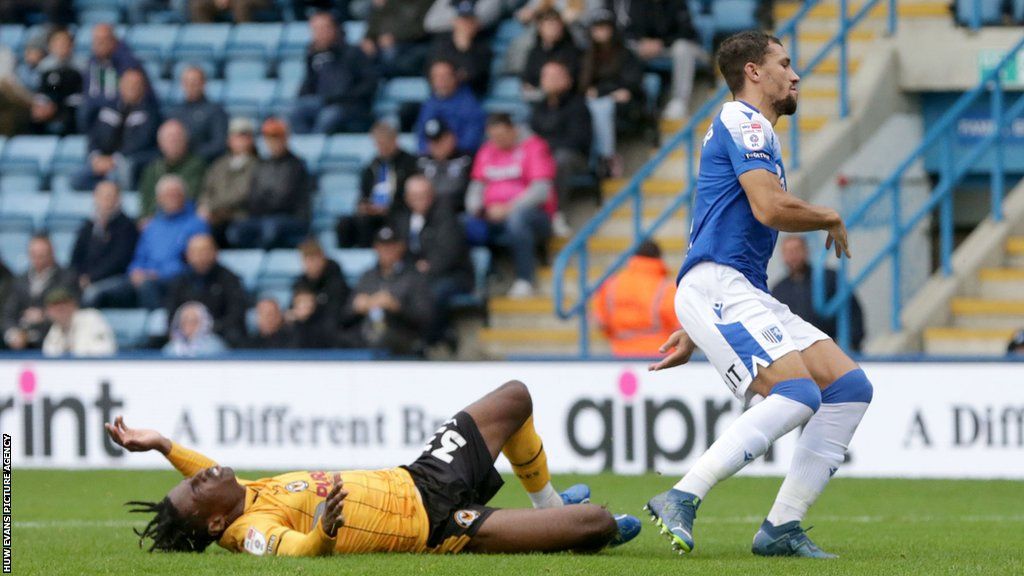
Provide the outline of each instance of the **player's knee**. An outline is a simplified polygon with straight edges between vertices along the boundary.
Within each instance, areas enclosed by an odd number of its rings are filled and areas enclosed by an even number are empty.
[[[501,394],[506,407],[509,413],[520,417],[523,421],[530,416],[533,411],[532,398],[528,388],[523,382],[516,380],[511,380],[502,385],[498,390]]]
[[[594,504],[578,505],[580,517],[579,521],[583,543],[582,549],[597,550],[607,545],[617,532],[618,528],[614,518],[606,509]]]
[[[873,398],[873,386],[862,369],[858,368],[843,375],[825,389],[822,393],[822,402],[832,404],[850,402],[870,403]]]
[[[822,394],[817,384],[811,378],[797,378],[776,383],[772,388],[770,394],[782,396],[808,406],[813,412],[817,412],[822,402]]]

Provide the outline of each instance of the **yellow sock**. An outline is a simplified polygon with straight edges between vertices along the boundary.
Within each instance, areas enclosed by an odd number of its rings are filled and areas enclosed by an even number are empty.
[[[542,491],[550,482],[551,478],[542,442],[534,427],[534,422],[531,415],[524,423],[507,441],[502,450],[510,462],[514,472],[528,492],[535,493]]]

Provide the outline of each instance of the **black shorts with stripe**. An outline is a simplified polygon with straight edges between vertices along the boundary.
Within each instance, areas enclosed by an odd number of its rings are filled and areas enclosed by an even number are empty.
[[[430,524],[427,545],[433,549],[452,537],[474,536],[486,519],[495,509],[485,506],[503,486],[503,481],[496,469],[485,441],[472,417],[467,412],[460,412],[439,429],[419,458],[411,464],[403,467],[409,472],[421,494]]]

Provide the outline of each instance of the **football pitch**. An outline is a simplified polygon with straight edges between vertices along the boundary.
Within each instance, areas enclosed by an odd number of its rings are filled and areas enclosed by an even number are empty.
[[[749,553],[751,539],[774,497],[780,478],[734,478],[717,487],[702,507],[696,525],[697,549],[690,557],[679,557],[644,517],[644,532],[627,546],[595,555],[468,556],[370,555],[322,558],[260,558],[227,553],[213,545],[203,554],[150,554],[140,549],[130,528],[143,525],[142,517],[127,514],[121,503],[128,500],[158,500],[181,477],[172,471],[67,471],[15,470],[13,481],[13,573],[18,574],[144,574],[177,576],[250,574],[355,575],[429,574],[450,575],[593,575],[702,574],[797,575],[862,574],[869,575],[1024,574],[1024,482],[998,481],[874,480],[836,478],[813,510],[804,526],[812,525],[811,537],[825,549],[840,554],[839,560],[824,561],[756,558]],[[656,476],[605,476],[556,476],[556,488],[582,481],[591,485],[595,503],[608,504],[612,511],[639,514],[646,498],[671,486],[675,479]],[[506,485],[492,504],[504,507],[528,507],[528,499],[515,479],[506,478]],[[268,474],[238,471],[243,478],[257,478]]]

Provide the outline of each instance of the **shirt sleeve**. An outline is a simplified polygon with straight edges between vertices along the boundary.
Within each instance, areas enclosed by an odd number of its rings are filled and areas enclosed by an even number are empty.
[[[772,173],[776,172],[770,145],[770,139],[773,135],[772,128],[764,120],[756,119],[749,119],[741,113],[736,116],[722,114],[719,126],[724,129],[724,133],[719,136],[722,140],[722,145],[728,152],[736,177],[755,169],[765,169]]]
[[[332,554],[337,539],[329,536],[322,529],[321,522],[317,521],[309,532],[305,533],[292,529],[281,522],[277,516],[258,514],[252,516],[240,530],[244,530],[244,537],[236,541],[237,551],[260,556],[320,556]]]
[[[218,465],[215,461],[197,452],[180,445],[176,443],[172,442],[170,452],[165,456],[175,468],[185,477],[191,477],[203,469]]]

